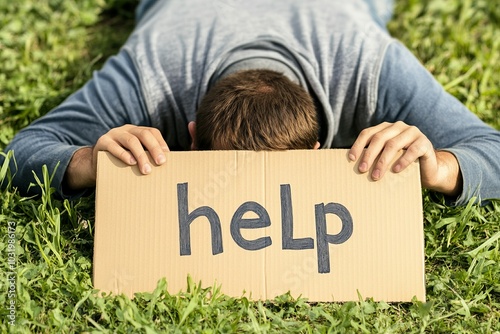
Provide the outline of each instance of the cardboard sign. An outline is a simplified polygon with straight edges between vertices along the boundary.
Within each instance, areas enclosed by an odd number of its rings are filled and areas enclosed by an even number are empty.
[[[141,175],[137,167],[128,167],[106,152],[99,152],[96,199],[96,216],[94,258],[94,287],[103,291],[131,295],[137,292],[153,291],[159,278],[166,277],[169,293],[175,293],[186,288],[187,275],[204,286],[220,285],[223,293],[237,297],[244,295],[252,299],[270,299],[289,291],[295,297],[301,296],[313,301],[338,301],[359,300],[359,295],[385,301],[411,301],[414,296],[423,301],[425,297],[423,216],[418,162],[397,175],[389,171],[381,181],[373,182],[368,174],[358,174],[356,165],[348,160],[346,150],[301,150],[273,152],[227,151],[170,152],[164,165],[153,168],[151,175]]]

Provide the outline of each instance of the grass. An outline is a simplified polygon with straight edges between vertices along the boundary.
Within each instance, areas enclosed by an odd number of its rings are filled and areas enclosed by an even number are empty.
[[[500,229],[500,201],[495,201],[484,207],[474,205],[458,208],[447,207],[440,198],[423,192],[426,266],[427,302],[387,303],[367,300],[345,303],[311,303],[286,294],[266,302],[253,302],[243,298],[229,298],[215,288],[203,288],[189,281],[187,292],[175,295],[167,293],[165,281],[160,281],[154,292],[138,294],[134,300],[121,296],[103,296],[93,289],[91,281],[94,213],[93,197],[74,202],[54,200],[48,183],[51,171],[44,171],[44,178],[37,184],[45,191],[41,199],[23,198],[9,185],[9,171],[0,166],[0,179],[6,188],[1,190],[0,225],[0,305],[0,332],[40,333],[71,332],[137,332],[141,333],[170,332],[293,332],[314,333],[318,332],[469,333],[500,333],[500,260],[499,249]],[[108,56],[116,52],[132,28],[134,1],[128,0],[19,0],[0,3],[0,149],[4,148],[18,130],[47,112],[84,83]],[[390,26],[393,35],[405,43],[447,89],[487,123],[500,130],[500,63],[499,58],[500,8],[493,0],[444,0],[422,1],[397,1],[397,13]],[[10,300],[15,300],[15,326],[9,326]],[[15,280],[10,280],[9,271],[15,271]]]

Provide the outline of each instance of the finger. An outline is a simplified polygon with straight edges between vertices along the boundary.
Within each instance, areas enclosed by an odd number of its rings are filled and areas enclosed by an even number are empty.
[[[114,156],[119,159],[123,162],[129,165],[135,165],[137,162],[132,153],[126,150],[112,138],[109,134],[105,134],[99,138],[95,145],[93,149],[94,153],[94,160],[97,155],[97,151],[108,151]]]
[[[137,161],[133,155],[130,151],[126,150],[120,145],[117,143],[114,144],[109,146],[107,150],[109,152],[114,156],[118,158],[125,163],[129,165],[136,165]]]
[[[394,157],[395,153],[404,147],[404,143],[409,143],[408,139],[404,140],[399,136],[407,130],[409,126],[401,122],[397,122],[376,133],[372,136],[368,145],[361,158],[358,169],[363,173],[368,171],[383,152],[386,149],[388,157],[381,160],[381,164],[384,170],[385,169],[389,158]]]
[[[123,148],[130,151],[137,162],[139,169],[142,174],[149,174],[152,170],[152,168],[149,159],[139,138],[131,133],[126,132],[121,134],[115,138],[116,142],[120,144]]]
[[[425,168],[425,164],[428,163],[433,166],[435,163],[435,155],[433,147],[431,142],[424,136],[421,136],[410,145],[409,145],[403,155],[398,159],[394,165],[393,171],[397,173],[402,171],[415,161],[420,158],[421,166]]]
[[[150,154],[153,159],[158,166],[166,162],[166,158],[164,152],[164,148],[166,147],[168,148],[158,129],[142,127],[139,127],[131,131],[131,134],[135,135],[143,146]]]
[[[170,151],[168,145],[163,137],[163,136],[159,130],[155,128],[149,128],[152,134],[156,139],[160,146],[163,151]]]
[[[362,130],[353,144],[348,154],[350,160],[355,161],[361,156],[365,148],[369,143],[374,135],[392,125],[393,124],[385,122],[372,127]]]
[[[382,152],[374,164],[373,170],[371,175],[372,179],[376,181],[382,179],[388,170],[391,163],[394,159],[397,154],[402,150],[396,148],[399,146],[395,146],[389,143],[389,146],[384,148]]]
[[[410,148],[410,152],[406,151],[403,153],[401,165],[397,165],[397,161],[394,166],[393,171],[395,171],[402,167],[404,169],[412,162],[416,160],[422,153],[417,152],[417,150],[423,150],[426,140],[428,141],[417,128],[409,126],[402,132],[398,135],[386,141],[384,146],[374,166],[372,173],[372,177],[375,181],[381,179],[389,168],[390,165],[402,149]],[[414,159],[410,160],[406,161],[406,159]]]

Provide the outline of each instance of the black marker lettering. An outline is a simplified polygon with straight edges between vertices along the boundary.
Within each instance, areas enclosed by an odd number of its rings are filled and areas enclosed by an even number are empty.
[[[329,203],[325,206],[323,203],[315,205],[316,229],[318,264],[318,273],[330,273],[330,261],[328,244],[341,244],[349,239],[353,232],[353,222],[350,214],[346,207],[338,203]],[[327,234],[326,221],[326,213],[336,214],[341,219],[342,223],[342,229],[337,235],[331,235]]]
[[[271,226],[270,218],[266,209],[256,202],[249,201],[242,204],[235,212],[231,220],[230,231],[234,241],[242,248],[248,250],[258,250],[266,247],[272,244],[271,238],[267,236],[253,240],[245,240],[241,234],[241,229],[245,228],[248,229],[253,229]],[[251,218],[243,219],[244,214],[250,211],[256,213],[259,218]]]
[[[293,212],[291,196],[291,190],[289,184],[280,185],[281,203],[282,233],[282,248],[285,249],[299,250],[304,249],[314,249],[314,240],[311,238],[303,238],[293,239]]]
[[[222,236],[220,220],[216,212],[211,208],[207,206],[200,207],[194,210],[190,213],[188,213],[188,183],[177,184],[179,228],[180,255],[191,255],[190,228],[191,223],[197,218],[204,215],[208,220],[211,226],[212,254],[215,255],[223,252]]]

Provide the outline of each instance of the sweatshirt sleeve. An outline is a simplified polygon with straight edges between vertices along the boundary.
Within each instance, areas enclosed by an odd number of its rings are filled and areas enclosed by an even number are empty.
[[[461,195],[455,199],[451,199],[451,203],[455,205],[465,205],[474,195],[480,201],[500,198],[500,132],[489,126],[483,122],[443,88],[409,51],[400,42],[394,42],[388,47],[382,67],[379,82],[376,118],[377,122],[387,121],[391,122],[402,121],[408,124],[416,126],[430,139],[436,149],[448,151],[455,155],[458,160],[463,179],[463,189]]]
[[[75,151],[83,147],[94,145],[98,138],[113,128],[126,124],[132,124],[148,126],[150,122],[141,93],[138,74],[127,51],[122,49],[119,54],[110,58],[100,71],[94,72],[92,79],[60,105],[47,114],[20,131],[6,148],[5,152],[13,150],[18,169],[11,161],[10,167],[13,178],[13,184],[23,195],[34,195],[39,194],[40,190],[38,186],[29,186],[35,183],[33,172],[42,180],[42,166],[47,165],[49,174],[55,173],[51,184],[61,198],[73,198],[81,196],[90,191],[72,192],[63,189],[63,180],[66,169]],[[0,167],[4,158],[0,156]]]

